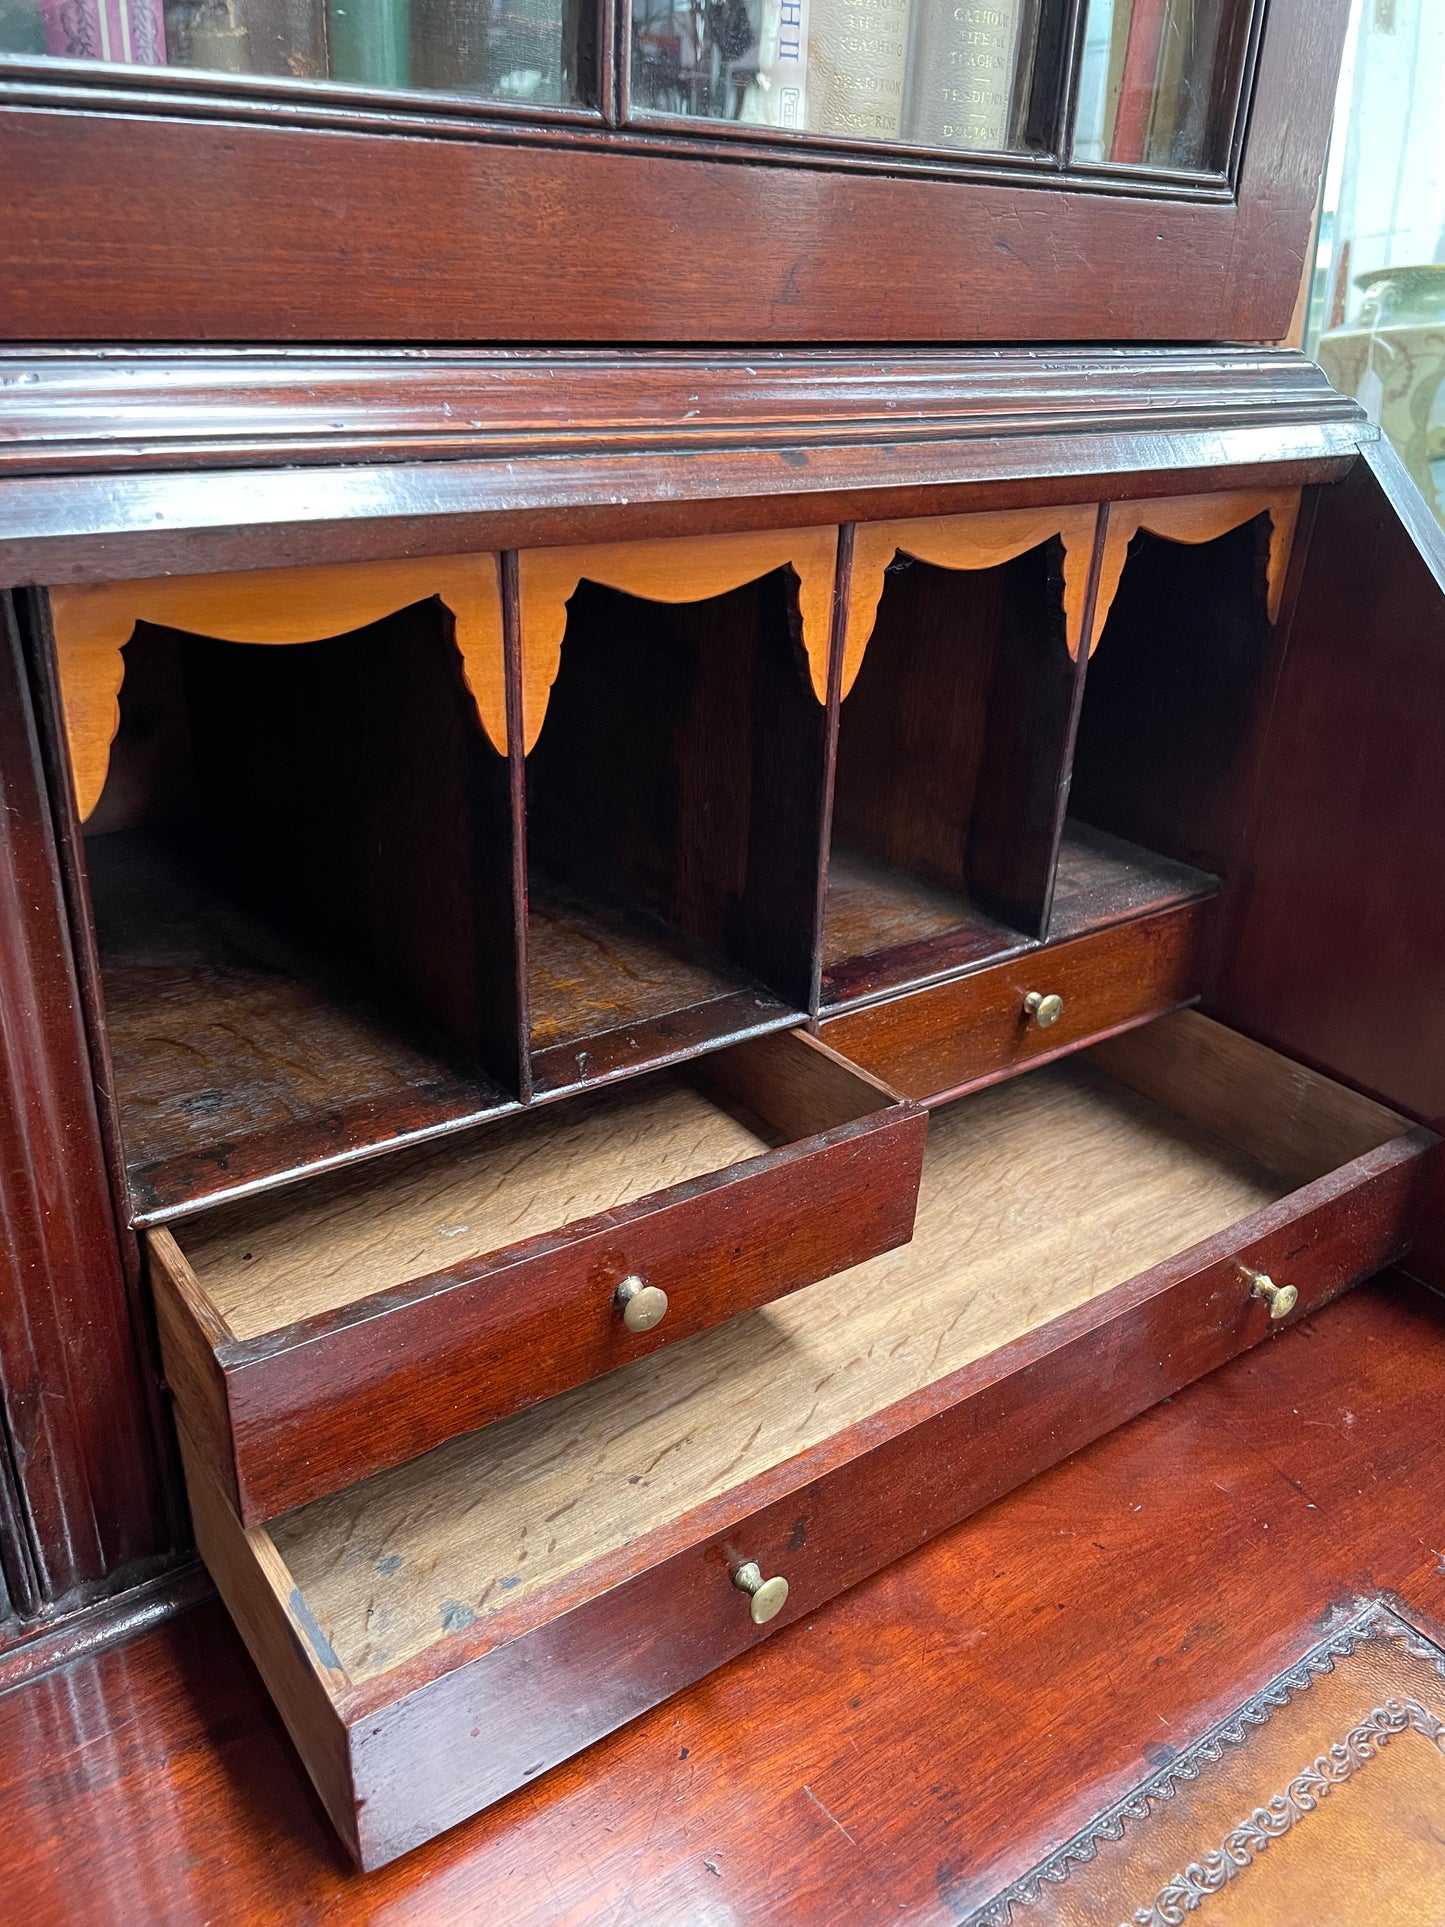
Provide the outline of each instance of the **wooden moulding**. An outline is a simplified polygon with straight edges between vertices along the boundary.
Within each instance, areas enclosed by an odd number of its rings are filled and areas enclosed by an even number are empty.
[[[65,722],[81,819],[91,814],[103,790],[119,716],[125,646],[138,622],[148,622],[242,644],[297,644],[333,638],[376,621],[414,603],[438,595],[453,613],[457,646],[483,729],[499,752],[506,753],[506,725],[500,577],[496,555],[478,554],[133,581],[53,588],[50,597]]]
[[[914,1242],[848,1274],[298,1512],[268,1530],[241,1528],[188,1441],[199,1543],[344,1837],[363,1866],[377,1866],[491,1802],[763,1637],[729,1577],[745,1559],[790,1581],[781,1627],[1257,1341],[1273,1328],[1241,1265],[1296,1285],[1306,1312],[1406,1250],[1419,1171],[1438,1140],[1190,1012],[1134,1034],[1096,1067],[1081,1059],[999,1086],[936,1115]],[[1236,1127],[1285,1173],[1213,1135]]]
[[[798,613],[812,688],[820,704],[827,702],[829,650],[838,540],[836,525],[796,530],[762,531],[571,547],[528,549],[518,555],[524,747],[530,753],[540,735],[550,691],[559,673],[569,600],[583,579],[648,600],[683,603],[710,599],[787,565],[798,579]]]
[[[568,1108],[547,1108],[506,1128],[273,1199],[248,1202],[147,1237],[165,1370],[182,1420],[215,1482],[246,1524],[273,1516],[889,1249],[911,1235],[927,1118],[803,1033],[778,1033],[706,1059],[701,1089],[668,1073]],[[615,1301],[618,1285],[631,1275],[669,1294],[667,1317],[647,1334],[625,1330]]]

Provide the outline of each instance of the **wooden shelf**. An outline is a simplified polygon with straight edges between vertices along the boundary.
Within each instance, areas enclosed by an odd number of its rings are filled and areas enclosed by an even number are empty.
[[[1063,829],[1057,865],[1052,911],[1046,939],[1031,938],[992,917],[964,897],[937,888],[904,871],[835,845],[830,863],[823,943],[822,1004],[829,1010],[895,990],[917,987],[1212,894],[1219,887],[1217,878],[1069,818]]]
[[[1050,943],[1068,940],[1104,927],[1215,894],[1220,880],[1207,871],[1179,862],[1070,817],[1066,820],[1059,851],[1048,937]]]
[[[248,1192],[513,1109],[517,1101],[414,1020],[397,1012],[355,971],[299,941],[239,901],[202,868],[159,839],[134,831],[88,838],[87,858],[120,1123],[135,1213],[139,1222],[158,1222],[197,1205]]]
[[[698,1048],[802,1020],[803,1015],[734,966],[683,937],[660,919],[618,897],[584,894],[534,869],[529,884],[529,982],[534,1084],[539,1093],[568,1088],[695,1052]]]

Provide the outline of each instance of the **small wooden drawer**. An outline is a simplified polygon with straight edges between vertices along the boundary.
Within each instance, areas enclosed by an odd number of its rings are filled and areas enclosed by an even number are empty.
[[[280,1513],[888,1249],[911,1236],[928,1118],[804,1033],[775,1033],[706,1058],[685,1073],[669,1072],[228,1207],[147,1234],[164,1365],[181,1420],[228,1501],[248,1524]]]
[[[1031,950],[987,968],[824,1021],[820,1031],[827,1042],[903,1094],[930,1105],[941,1102],[1193,1001],[1201,992],[1215,902],[1208,897],[1107,928],[1089,936]],[[1036,1016],[1028,1007],[1032,997],[1061,1001],[1057,1017],[1046,1004]]]
[[[268,1528],[242,1528],[192,1440],[186,1442],[199,1544],[343,1836],[362,1865],[375,1867],[502,1796],[753,1643],[764,1604],[782,1626],[1406,1252],[1419,1181],[1439,1142],[1429,1133],[1189,1011],[1028,1077],[997,1085],[934,1113],[913,1242],[851,1271],[295,1512]],[[739,1583],[783,1579],[752,1599]]]

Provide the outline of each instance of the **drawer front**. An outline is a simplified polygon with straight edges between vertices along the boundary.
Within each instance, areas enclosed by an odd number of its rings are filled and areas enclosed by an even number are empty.
[[[1190,1001],[1201,993],[1215,903],[1208,898],[1056,946],[1041,948],[951,981],[842,1015],[821,1025],[824,1040],[904,1095],[929,1104],[1076,1049],[1082,1044]],[[1032,994],[1062,999],[1062,1010],[1054,1022],[1041,1024],[1025,1005]]]
[[[1399,1138],[806,1454],[662,1527],[518,1608],[441,1639],[409,1662],[339,1694],[334,1719],[344,1728],[354,1823],[342,1827],[363,1866],[377,1867],[514,1789],[764,1637],[732,1577],[746,1561],[789,1582],[787,1602],[766,1630],[786,1625],[1069,1454],[1262,1340],[1276,1325],[1243,1268],[1266,1271],[1298,1292],[1296,1318],[1403,1254],[1422,1160],[1437,1148],[1428,1132]],[[230,1576],[238,1525],[221,1521],[217,1547],[201,1545],[282,1708],[316,1660],[297,1648],[295,1595],[283,1563],[265,1602]],[[292,1719],[292,1733],[324,1791],[335,1786],[335,1731]],[[278,1639],[274,1623],[290,1612],[291,1637]]]
[[[169,1233],[149,1234],[150,1257],[165,1369],[183,1421],[227,1500],[247,1525],[276,1515],[653,1351],[906,1242],[912,1232],[927,1124],[927,1114],[908,1104],[890,1104],[859,1120],[511,1249],[258,1338],[238,1341],[207,1328],[207,1305]],[[666,1316],[651,1330],[628,1330],[618,1303],[618,1287],[631,1277],[668,1294]]]

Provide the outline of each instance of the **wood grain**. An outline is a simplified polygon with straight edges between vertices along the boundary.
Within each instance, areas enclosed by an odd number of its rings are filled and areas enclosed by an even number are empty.
[[[1160,1019],[1146,1034],[1132,1033],[1096,1046],[1090,1059],[1113,1077],[1190,1118],[1195,1123],[1230,1142],[1299,1186],[1400,1136],[1409,1125],[1399,1114],[1194,1011],[1181,1011]]]
[[[268,1533],[241,1528],[182,1428],[179,1435],[198,1547],[214,1579],[222,1587],[233,1618],[299,1750],[337,1832],[356,1850],[354,1797],[346,1734],[335,1704],[350,1684],[334,1653],[327,1646]]]
[[[506,733],[501,634],[500,582],[496,555],[476,554],[299,568],[266,568],[237,573],[55,587],[50,597],[66,723],[80,815],[88,818],[104,789],[111,745],[119,724],[125,645],[139,621],[238,643],[289,645],[340,636],[431,596],[439,596],[454,616],[456,644],[482,726],[495,747],[505,753]]]
[[[386,1145],[505,1112],[517,1102],[409,1016],[389,1007],[357,973],[239,900],[212,873],[152,836],[123,833],[88,838],[86,857],[98,941],[106,1023],[134,1208],[143,1220],[362,1156]]]
[[[166,1373],[188,1430],[243,1524],[270,1517],[542,1400],[906,1241],[912,1228],[927,1119],[813,1039],[794,1032],[716,1052],[706,1063],[707,1096],[670,1073],[517,1120],[516,1125],[208,1216],[149,1242]],[[667,1319],[645,1335],[625,1329],[615,1292],[629,1275],[667,1293]]]
[[[1217,998],[1219,1013],[1427,1123],[1445,1122],[1445,1016],[1434,995],[1438,959],[1445,954],[1445,896],[1436,885],[1445,859],[1437,797],[1445,743],[1445,541],[1397,457],[1388,450],[1316,501],[1254,808],[1258,827],[1245,872],[1236,941],[1224,962]]]
[[[855,527],[840,694],[846,698],[855,683],[874,624],[887,568],[898,553],[947,569],[982,569],[995,567],[1057,536],[1064,549],[1063,602],[1069,652],[1077,656],[1082,642],[1085,594],[1098,517],[1096,506],[1086,505],[858,523]]]
[[[1230,149],[1230,178],[1192,185],[1142,176],[1134,185],[1066,169],[1049,153],[997,163],[845,150],[811,153],[737,130],[733,138],[477,114],[469,104],[341,101],[321,89],[278,99],[186,74],[96,78],[80,90],[55,73],[18,79],[0,123],[4,276],[17,292],[4,326],[15,340],[174,340],[180,315],[190,339],[233,341],[729,341],[743,343],[984,340],[1279,340],[1287,330],[1308,247],[1347,8],[1295,0],[1269,9],[1250,90],[1250,140]],[[695,237],[728,232],[729,248],[698,248]],[[115,206],[114,181],[139,183],[135,196]],[[191,188],[179,205],[161,187],[178,180]],[[105,232],[104,260],[84,241]]]
[[[1049,930],[1045,938],[1031,937],[989,916],[975,906],[923,884],[902,869],[868,860],[849,847],[835,847],[830,863],[821,1000],[825,1014],[876,1001],[890,991],[936,983],[982,965],[1089,935],[1097,930],[1213,893],[1215,878],[1069,818],[1062,828]]]
[[[638,1025],[751,988],[747,975],[678,936],[662,923],[620,900],[568,888],[534,866],[530,874],[528,948],[532,1046],[537,1053],[571,1045],[627,1023]]]
[[[1130,542],[1142,528],[1169,540],[1194,544],[1207,543],[1262,514],[1269,514],[1271,526],[1267,565],[1267,608],[1270,622],[1278,620],[1300,501],[1300,490],[1211,494],[1111,503],[1103,540],[1091,649],[1101,640],[1127,558]]]
[[[235,1338],[253,1337],[441,1270],[469,1256],[503,1248],[607,1211],[648,1194],[756,1156],[776,1140],[710,1100],[677,1073],[661,1072],[646,1080],[500,1123],[462,1140],[404,1155],[295,1191],[223,1209],[177,1229],[182,1249]]]
[[[978,1358],[1281,1196],[1282,1187],[1256,1165],[1078,1065],[1006,1084],[934,1117],[914,1241],[902,1250],[626,1371],[277,1522],[276,1543],[354,1680],[376,1676],[433,1642],[448,1599],[477,1614],[518,1607],[568,1573]]]
[[[519,557],[525,750],[531,752],[541,732],[550,692],[560,670],[568,602],[584,579],[648,600],[683,603],[707,600],[787,566],[796,578],[802,644],[807,654],[813,690],[820,704],[827,701],[828,650],[837,548],[837,528],[818,527],[795,530],[685,537],[659,541],[523,550]]]

